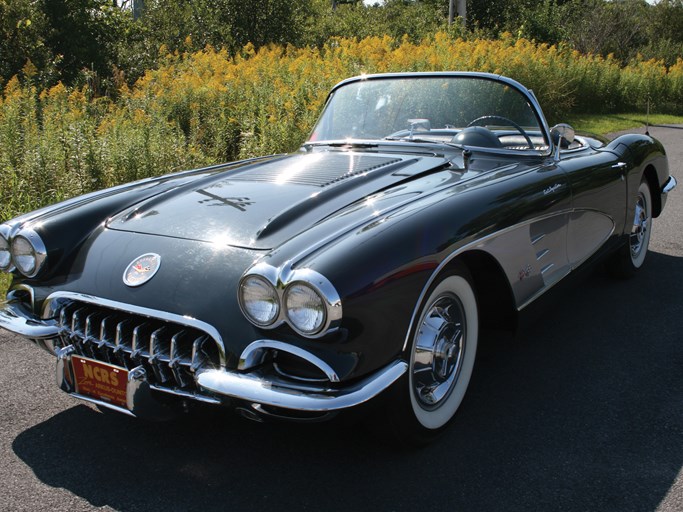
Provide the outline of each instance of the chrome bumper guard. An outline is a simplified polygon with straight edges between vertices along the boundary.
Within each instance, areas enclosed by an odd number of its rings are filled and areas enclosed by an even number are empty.
[[[408,366],[405,361],[397,360],[370,376],[346,388],[312,389],[296,389],[265,378],[255,373],[237,373],[224,370],[208,370],[199,375],[197,381],[199,386],[213,393],[261,405],[306,412],[325,412],[336,411],[356,406],[366,402],[375,397],[394,383],[407,371]]]
[[[677,185],[677,181],[673,176],[669,176],[668,180],[662,188],[662,194],[667,194],[673,190]]]
[[[17,334],[35,340],[43,340],[53,338],[57,336],[59,331],[56,321],[41,319],[33,314],[24,304],[17,300],[10,300],[2,304],[0,311],[0,327]]]
[[[162,421],[173,417],[178,413],[155,398],[152,392],[154,388],[147,380],[146,371],[142,366],[133,369],[128,372],[128,379],[126,389],[126,401],[127,408],[122,407],[78,393],[73,385],[74,377],[71,368],[71,358],[75,353],[75,348],[70,345],[55,351],[57,359],[56,378],[59,388],[72,396],[99,406],[104,407],[132,416],[146,418],[151,420]]]

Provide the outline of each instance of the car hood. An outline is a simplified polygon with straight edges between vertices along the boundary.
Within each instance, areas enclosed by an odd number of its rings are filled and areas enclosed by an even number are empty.
[[[442,156],[404,155],[338,151],[320,151],[307,154],[296,154],[209,175],[167,191],[134,206],[109,219],[107,227],[114,230],[217,243],[224,245],[254,249],[271,249],[311,227],[322,220],[372,194],[449,165],[449,160]]]

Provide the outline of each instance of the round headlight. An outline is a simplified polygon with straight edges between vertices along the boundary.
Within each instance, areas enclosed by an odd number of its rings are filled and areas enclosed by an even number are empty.
[[[36,252],[29,240],[21,236],[14,238],[11,249],[14,262],[18,270],[24,274],[29,276],[33,274],[36,269]]]
[[[284,300],[285,304],[286,314],[291,326],[303,334],[310,335],[318,333],[325,323],[327,313],[327,309],[324,301],[318,292],[307,284],[299,282],[291,285],[287,288]]]
[[[259,326],[267,326],[273,323],[279,316],[280,307],[278,295],[272,284],[262,277],[255,275],[250,275],[243,279],[240,285],[239,296],[241,306],[244,313],[251,322]]]
[[[12,239],[10,250],[13,262],[16,267],[20,272],[28,277],[35,277],[41,269],[45,261],[47,256],[45,247],[41,239],[36,232],[29,228],[21,230],[18,235]]]
[[[2,236],[0,236],[0,270],[6,271],[10,268],[11,264],[11,260],[10,247],[8,241]]]

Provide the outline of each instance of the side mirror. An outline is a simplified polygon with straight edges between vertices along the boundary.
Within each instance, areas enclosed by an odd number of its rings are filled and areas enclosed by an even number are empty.
[[[559,155],[560,149],[566,149],[575,141],[575,130],[568,124],[560,123],[551,128],[551,135],[552,141],[556,148],[555,159],[559,161]]]

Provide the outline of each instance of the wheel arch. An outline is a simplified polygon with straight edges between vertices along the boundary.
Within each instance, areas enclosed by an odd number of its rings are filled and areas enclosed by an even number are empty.
[[[659,185],[657,172],[653,165],[649,164],[644,170],[642,179],[645,179],[650,189],[652,201],[652,213],[653,217],[658,217],[662,211],[661,190]]]
[[[480,319],[480,325],[483,330],[502,330],[514,332],[517,327],[517,311],[511,288],[507,278],[499,262],[489,253],[479,250],[471,250],[459,255],[452,263],[460,262],[466,267],[470,274],[478,303]]]
[[[494,256],[487,252],[474,249],[457,255],[440,268],[429,281],[427,288],[440,277],[464,267],[467,273],[476,296],[479,312],[480,327],[484,330],[500,330],[514,332],[518,324],[518,314],[510,284],[501,266]]]

